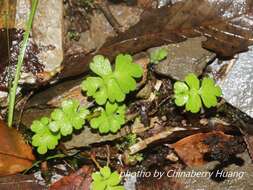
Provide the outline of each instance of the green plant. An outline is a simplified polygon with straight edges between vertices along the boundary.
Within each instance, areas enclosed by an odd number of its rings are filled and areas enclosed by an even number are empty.
[[[62,134],[64,136],[69,135],[73,132],[73,128],[77,129],[81,129],[84,125],[85,119],[89,112],[88,110],[84,108],[79,106],[79,102],[76,100],[64,100],[60,109],[55,109],[51,114],[51,118],[43,117],[39,120],[34,120],[31,126],[31,130],[35,133],[32,139],[32,145],[39,148],[36,150],[41,154],[46,154],[47,150],[51,150],[55,148],[58,143],[58,141],[61,137]]]
[[[105,104],[107,100],[113,103],[116,101],[121,102],[125,100],[125,95],[132,91],[136,89],[136,83],[135,78],[140,78],[143,73],[141,66],[133,63],[133,60],[131,56],[127,54],[126,55],[120,54],[116,57],[115,63],[115,67],[114,71],[113,71],[109,60],[103,56],[99,55],[95,56],[90,64],[90,68],[94,73],[98,75],[98,77],[86,77],[88,78],[82,82],[81,86],[82,90],[87,92],[87,96],[92,96],[99,105]]]
[[[51,113],[51,117],[52,121],[49,125],[49,129],[53,132],[60,132],[64,136],[71,134],[73,132],[73,128],[78,129],[76,130],[81,129],[85,122],[85,119],[89,112],[86,108],[82,107],[79,106],[79,102],[76,100],[66,100],[62,102],[62,104],[61,109],[56,109]]]
[[[29,35],[31,30],[34,16],[37,8],[38,0],[33,0],[32,2],[32,6],[28,21],[26,26],[26,30],[24,33],[22,44],[22,46],[20,50],[18,58],[18,62],[16,68],[14,80],[11,87],[10,86],[8,101],[9,101],[8,110],[8,126],[10,127],[12,126],[14,109],[16,95],[18,84],[19,78],[20,80],[21,69],[23,62],[25,54],[25,51],[28,44]]]
[[[70,40],[73,40],[78,41],[80,38],[80,33],[78,33],[78,32],[74,30],[71,30],[67,32],[67,35]]]
[[[116,58],[115,70],[113,72],[109,60],[101,55],[96,55],[90,65],[91,70],[99,76],[97,77],[89,77],[81,83],[81,88],[85,91],[87,91],[87,95],[93,97],[99,105],[105,104],[105,108],[101,107],[94,110],[100,112],[99,116],[96,114],[90,114],[89,110],[80,106],[78,100],[66,100],[62,102],[61,108],[55,109],[51,114],[50,118],[43,118],[40,120],[35,120],[30,128],[35,134],[32,140],[32,145],[37,147],[39,154],[45,154],[49,148],[49,150],[54,149],[57,144],[61,136],[66,136],[72,134],[73,129],[81,129],[85,123],[85,119],[89,117],[89,121],[91,128],[98,129],[101,134],[111,132],[116,133],[125,122],[125,118],[126,106],[118,103],[125,99],[125,94],[136,89],[136,83],[135,78],[141,77],[143,72],[141,66],[134,64],[131,56],[120,54]]]
[[[93,183],[92,181],[91,188],[93,190],[124,190],[125,188],[123,186],[119,185],[121,181],[121,177],[118,173],[117,171],[111,172],[111,169],[107,166],[106,166],[102,168],[101,167],[99,172],[94,172],[92,175]]]
[[[107,102],[107,103],[104,110],[101,106],[101,113],[98,117],[91,119],[90,124],[93,129],[99,129],[100,134],[101,133],[105,133],[112,132],[114,133],[117,132],[120,128],[125,122],[125,112],[126,106],[124,105],[120,106],[116,103],[112,104],[109,102]]]
[[[143,159],[143,154],[141,153],[137,153],[133,155],[130,155],[127,150],[128,150],[129,147],[137,143],[138,142],[137,135],[135,133],[131,133],[125,136],[124,137],[121,144],[117,144],[116,147],[121,151],[125,151],[124,158],[124,162],[129,165],[134,165],[138,162],[141,162]]]
[[[220,87],[215,84],[214,80],[208,77],[204,77],[202,81],[200,87],[200,82],[196,75],[191,73],[192,74],[188,74],[185,78],[185,82],[181,81],[177,81],[174,85],[174,92],[175,102],[177,106],[183,106],[185,105],[187,111],[191,111],[192,113],[196,113],[200,111],[200,109],[202,106],[202,101],[206,108],[215,107],[217,104],[217,97],[220,97],[222,94]]]
[[[150,62],[156,64],[158,63],[167,57],[168,53],[167,49],[163,48],[158,48],[160,49],[156,49],[156,50],[151,52],[150,55]]]
[[[32,137],[32,145],[39,148],[37,148],[38,153],[43,154],[45,154],[49,148],[50,151],[51,150],[55,148],[58,143],[58,139],[59,140],[61,136],[60,133],[54,133],[51,131],[50,130],[48,126],[50,122],[50,119],[46,117],[43,117],[39,120],[35,120],[31,126],[31,130],[36,134]]]

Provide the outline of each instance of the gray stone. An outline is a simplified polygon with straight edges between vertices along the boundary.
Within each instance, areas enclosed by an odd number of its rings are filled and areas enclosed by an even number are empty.
[[[215,55],[215,54],[206,50],[202,48],[202,42],[206,39],[203,37],[199,37],[195,38],[191,38],[183,42],[175,44],[169,44],[168,46],[164,46],[168,49],[168,57],[164,60],[156,65],[155,66],[155,72],[172,78],[176,80],[184,80],[185,76],[189,73],[194,73],[198,76],[201,75],[207,63],[214,59]],[[155,50],[154,48],[153,48],[148,51],[151,52]]]
[[[222,64],[218,64],[218,62],[214,62],[211,67],[212,67],[212,72],[218,83],[222,89],[223,97],[226,101],[235,107],[247,114],[251,117],[253,117],[253,46],[251,46],[248,52],[240,53],[235,59],[228,61],[223,61]]]

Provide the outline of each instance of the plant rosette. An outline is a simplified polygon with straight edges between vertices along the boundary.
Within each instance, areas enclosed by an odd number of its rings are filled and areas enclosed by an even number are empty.
[[[126,106],[124,105],[120,106],[116,103],[113,104],[109,102],[106,103],[105,109],[101,107],[99,109],[101,110],[101,114],[98,117],[91,119],[90,124],[92,129],[98,129],[100,133],[104,134],[110,132],[115,133],[120,129],[123,124],[125,124],[125,114]]]
[[[108,100],[113,103],[116,101],[119,102],[123,102],[125,99],[125,95],[132,91],[136,90],[136,83],[135,79],[141,77],[143,73],[142,67],[140,65],[133,63],[133,60],[131,56],[127,54],[123,55],[124,54],[119,54],[116,58],[115,63],[115,67],[114,71],[113,71],[109,60],[103,56],[99,55],[95,56],[89,66],[94,73],[98,75],[97,77],[88,77],[82,82],[81,86],[82,90],[86,92],[88,96],[92,96],[95,100],[98,105],[104,105],[106,102]]]
[[[99,172],[94,172],[92,175],[93,182],[92,182],[91,186],[91,190],[125,190],[125,188],[123,186],[119,185],[121,181],[121,177],[118,173],[117,171],[111,172],[111,170],[108,166],[104,166],[106,167],[101,168]]]
[[[34,120],[31,126],[31,130],[36,134],[32,137],[32,145],[36,147],[37,147],[37,149],[38,153],[43,154],[45,154],[48,150],[52,150],[55,149],[56,145],[58,144],[58,140],[59,140],[61,136],[60,133],[53,133],[53,132],[49,130],[48,125],[50,123],[50,119],[46,117],[43,117],[39,120]]]
[[[77,130],[81,129],[85,123],[85,119],[89,112],[86,108],[82,107],[80,107],[80,104],[78,100],[74,100],[70,99],[71,100],[67,100],[63,101],[60,109],[55,109],[51,114],[52,122],[50,122],[49,127],[52,132],[59,132],[64,136],[66,136],[72,134],[73,130],[73,128]]]
[[[186,111],[191,111],[189,112],[195,113],[199,112],[202,106],[202,101],[204,106],[208,108],[215,107],[217,104],[217,97],[220,97],[222,94],[221,88],[215,84],[214,80],[213,79],[208,77],[204,77],[202,81],[200,87],[200,81],[197,77],[196,75],[191,73],[192,74],[188,74],[185,78],[185,81],[179,81],[175,82],[174,87],[174,92],[175,104],[178,106],[184,106],[185,104]]]
[[[70,99],[71,100],[66,100],[62,102],[61,108],[55,109],[51,114],[51,118],[43,117],[39,120],[34,120],[31,126],[31,130],[35,133],[32,138],[32,145],[39,148],[37,148],[37,152],[41,154],[45,154],[49,150],[54,150],[61,136],[66,136],[72,134],[73,128],[78,130],[82,128],[85,123],[85,119],[89,112],[86,108],[80,106],[78,101]]]

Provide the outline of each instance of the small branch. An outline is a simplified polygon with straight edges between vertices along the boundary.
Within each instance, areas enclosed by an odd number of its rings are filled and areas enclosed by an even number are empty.
[[[107,166],[109,166],[110,162],[110,150],[109,145],[106,145],[107,151]]]
[[[97,168],[100,169],[101,169],[101,167],[99,163],[97,161],[94,155],[90,154],[92,155],[90,156],[92,161],[93,161]]]
[[[177,131],[184,131],[188,129],[177,127],[176,128],[172,128],[157,134],[151,137],[145,139],[135,144],[130,147],[129,148],[129,152],[130,150],[129,154],[133,155],[134,154],[146,148],[147,148],[148,145],[152,143],[161,139],[163,139],[167,137],[173,133]]]
[[[117,33],[121,33],[123,30],[123,28],[116,19],[111,12],[106,1],[100,1],[96,3],[96,7],[100,10],[101,10],[104,15],[113,28],[116,32]]]

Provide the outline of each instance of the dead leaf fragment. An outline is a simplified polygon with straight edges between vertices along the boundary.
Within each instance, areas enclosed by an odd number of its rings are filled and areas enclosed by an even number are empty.
[[[3,177],[0,178],[0,189],[3,190],[20,190],[45,190],[46,188],[37,183],[37,182],[33,175],[26,175],[16,174],[18,175],[14,175]]]
[[[183,160],[186,165],[191,166],[201,166],[207,162],[207,156],[209,156],[216,160],[222,161],[226,161],[230,156],[238,153],[245,150],[243,143],[236,138],[230,135],[227,135],[220,131],[213,131],[215,132],[204,133],[200,133],[189,136],[171,145],[172,148],[174,148],[179,157]]]
[[[91,178],[92,168],[91,168],[87,166],[84,166],[76,172],[68,176],[66,176],[61,179],[53,184],[49,189],[50,190],[74,190],[78,189],[83,190],[89,190],[92,179]]]
[[[0,150],[0,176],[4,176],[14,174],[22,171],[32,166],[32,161],[35,160],[31,147],[26,143],[22,137],[16,130],[12,128],[8,128],[3,121],[0,120],[0,145],[1,143]]]

